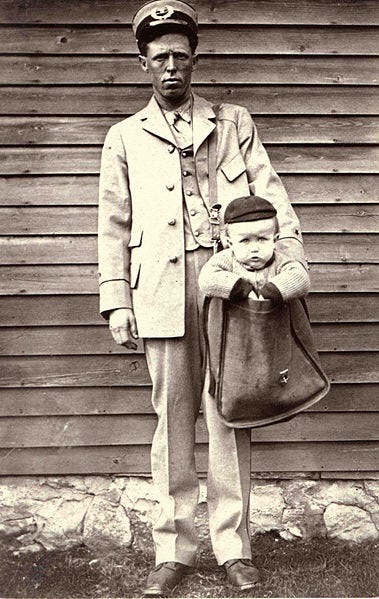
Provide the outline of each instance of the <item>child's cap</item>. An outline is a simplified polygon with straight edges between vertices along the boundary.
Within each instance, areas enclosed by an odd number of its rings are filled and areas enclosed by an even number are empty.
[[[225,224],[230,224],[239,222],[254,221],[262,220],[272,218],[276,216],[277,212],[273,205],[268,201],[258,196],[250,195],[252,196],[241,197],[234,200],[228,204],[224,214],[224,220]]]

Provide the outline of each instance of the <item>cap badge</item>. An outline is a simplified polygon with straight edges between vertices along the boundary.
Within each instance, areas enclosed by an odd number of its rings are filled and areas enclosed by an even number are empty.
[[[163,7],[157,8],[156,8],[150,13],[153,18],[159,20],[163,20],[168,18],[171,17],[174,12],[174,8],[172,6],[168,5],[164,5]]]

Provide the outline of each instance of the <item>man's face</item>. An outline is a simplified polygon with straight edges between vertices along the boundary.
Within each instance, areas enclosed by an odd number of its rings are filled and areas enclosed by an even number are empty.
[[[142,69],[150,75],[155,95],[158,101],[163,107],[168,109],[176,107],[186,100],[190,94],[191,77],[197,61],[197,57],[192,53],[187,35],[176,33],[169,33],[156,38],[147,45],[146,56],[140,56],[139,58]]]
[[[263,268],[273,255],[276,227],[276,220],[272,218],[258,221],[238,222],[227,225],[227,239],[237,261],[249,269],[255,270]]]

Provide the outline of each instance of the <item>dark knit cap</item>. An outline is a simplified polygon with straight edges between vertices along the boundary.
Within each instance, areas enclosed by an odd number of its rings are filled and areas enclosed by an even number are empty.
[[[258,196],[252,196],[241,197],[234,200],[228,204],[224,214],[224,220],[225,224],[230,224],[239,222],[254,221],[262,220],[272,218],[276,216],[277,212],[273,205],[268,201]]]

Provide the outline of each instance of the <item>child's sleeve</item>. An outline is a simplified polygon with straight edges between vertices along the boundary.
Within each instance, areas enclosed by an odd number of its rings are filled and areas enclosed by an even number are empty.
[[[284,264],[281,268],[279,273],[269,279],[269,280],[263,287],[260,292],[265,299],[270,299],[274,301],[286,301],[297,298],[304,298],[308,293],[310,289],[310,279],[308,273],[300,262],[291,261]]]
[[[223,299],[228,299],[233,301],[237,301],[246,298],[250,292],[254,288],[253,284],[232,271],[232,258],[229,250],[224,250],[213,255],[203,267],[199,276],[199,287],[204,294],[211,297],[219,297]]]

